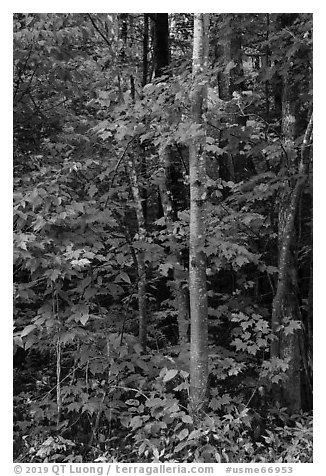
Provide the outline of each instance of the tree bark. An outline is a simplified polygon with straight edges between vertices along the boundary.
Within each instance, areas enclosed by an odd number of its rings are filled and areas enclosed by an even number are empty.
[[[267,69],[270,65],[270,53],[268,44],[269,40],[270,32],[270,15],[268,12],[266,15],[266,42],[265,53],[262,57],[262,67]],[[270,88],[269,79],[265,80],[265,118],[267,122],[269,122],[270,116]]]
[[[235,67],[230,70],[230,78],[229,82],[230,96],[232,97],[233,92],[239,90],[244,90],[244,72],[243,68],[242,47],[242,33],[239,27],[239,20],[234,14],[231,19],[232,33],[230,39],[230,61],[234,61]]]
[[[146,214],[147,210],[146,201],[146,192],[141,186],[139,178],[140,172],[137,168],[136,160],[131,153],[128,162],[128,169],[133,197],[134,198],[136,214],[138,226],[138,240],[140,244],[145,243],[146,239]],[[141,246],[138,251],[136,246],[136,254],[138,278],[138,299],[139,321],[139,340],[142,347],[145,348],[147,340],[147,310],[146,287],[147,280],[146,273],[145,253]],[[128,14],[121,14],[121,37],[123,41],[124,48],[122,48],[123,55],[122,59],[125,60],[125,48],[128,36]],[[135,102],[135,88],[134,77],[130,74],[130,88],[132,101]],[[143,150],[140,145],[140,164],[139,168],[143,169],[145,167]]]
[[[234,92],[238,89],[243,89],[243,80],[239,85],[239,80],[244,78],[242,47],[242,34],[238,25],[239,21],[234,14],[228,14],[229,20],[229,27],[230,31],[228,35],[226,44],[218,46],[215,51],[217,61],[222,67],[218,75],[218,81],[219,97],[224,101],[230,101]],[[219,173],[221,178],[227,181],[236,181],[236,170],[237,156],[233,156],[230,151],[225,151],[223,155],[219,157]],[[225,148],[229,142],[227,126],[225,129],[220,131],[219,144],[220,148]],[[227,123],[240,124],[241,119],[235,115],[229,115],[220,119]],[[234,66],[231,70],[227,71],[225,67],[233,61]],[[241,156],[241,163],[244,161]]]
[[[208,374],[208,317],[206,271],[206,258],[204,250],[205,239],[206,199],[206,167],[205,144],[205,132],[201,136],[196,138],[191,142],[189,150],[190,196],[190,237],[189,270],[190,311],[191,315],[191,345],[190,368],[190,389],[191,405],[194,411],[198,410],[206,401]],[[205,126],[203,117],[204,103],[207,93],[206,81],[202,78],[202,73],[206,71],[208,58],[208,30],[209,18],[208,14],[194,14],[193,65],[193,87],[190,93],[191,103],[191,113],[193,121],[205,130]]]
[[[147,339],[147,312],[146,289],[146,273],[145,252],[141,249],[136,252],[138,273],[138,298],[139,320],[139,340],[142,347],[145,348]],[[131,158],[128,163],[132,190],[135,203],[136,213],[138,225],[138,239],[141,244],[145,242],[146,238],[146,225],[143,210],[141,194],[136,167],[135,161]]]
[[[179,343],[181,346],[188,343],[189,313],[189,298],[186,271],[182,263],[181,253],[178,247],[178,241],[175,232],[175,224],[177,217],[171,189],[169,170],[171,166],[171,152],[168,147],[164,147],[160,155],[162,166],[163,164],[163,174],[160,185],[160,193],[163,211],[170,244],[170,251],[174,259],[173,278],[172,286],[175,304],[175,308],[177,312],[178,332]]]
[[[143,75],[142,86],[144,86],[147,84],[148,70],[148,55],[149,35],[149,16],[145,12],[144,17],[144,22],[143,43]]]
[[[310,154],[310,146],[312,134],[312,116],[310,117],[302,145],[300,159],[296,153],[294,143],[296,136],[296,109],[290,85],[289,77],[286,77],[283,86],[282,117],[282,134],[284,138],[284,166],[287,170],[287,176],[284,182],[284,190],[280,198],[278,221],[278,245],[279,249],[278,278],[276,293],[273,301],[272,316],[272,327],[277,339],[271,346],[271,356],[288,360],[288,369],[286,373],[287,379],[278,390],[278,396],[288,408],[291,413],[301,409],[301,366],[302,362],[300,354],[300,330],[295,329],[286,335],[283,329],[294,321],[301,321],[298,294],[296,257],[294,253],[296,243],[295,222],[301,194],[307,180]]]
[[[154,73],[155,77],[159,77],[164,74],[164,70],[169,64],[169,36],[168,17],[168,13],[156,13],[155,16],[154,39]]]
[[[170,146],[163,146],[160,153],[160,161],[163,168],[163,172],[160,185],[160,193],[162,204],[163,212],[169,237],[171,254],[175,263],[173,271],[173,279],[172,286],[174,297],[174,303],[177,313],[179,344],[183,345],[188,342],[189,312],[189,300],[184,266],[182,265],[181,254],[178,248],[178,243],[174,231],[174,224],[177,219],[176,207],[173,199],[172,188],[171,170],[172,166],[172,152]],[[164,70],[169,64],[169,35],[168,14],[156,14],[155,18],[154,37],[154,66],[155,77],[158,78],[163,74]]]

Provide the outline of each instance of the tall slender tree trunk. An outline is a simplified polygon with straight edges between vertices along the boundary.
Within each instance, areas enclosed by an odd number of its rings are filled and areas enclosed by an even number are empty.
[[[227,101],[232,99],[232,93],[238,89],[242,89],[241,80],[244,76],[242,52],[242,33],[239,28],[239,19],[237,19],[235,14],[227,14],[229,25],[230,32],[228,34],[226,43],[217,47],[215,53],[218,57],[219,64],[225,68],[218,73],[219,97],[222,99]],[[231,61],[234,63],[231,69],[227,68]]]
[[[138,227],[138,240],[142,245],[146,240],[146,215],[147,211],[146,200],[146,191],[141,186],[139,178],[141,173],[146,173],[146,165],[144,161],[144,152],[141,146],[139,146],[140,152],[140,164],[136,163],[135,154],[130,153],[128,163],[128,170],[135,207]],[[139,341],[143,348],[145,348],[147,339],[147,310],[146,287],[147,280],[146,273],[145,253],[141,246],[138,251],[136,246],[136,255],[138,278],[138,299],[139,321]],[[125,47],[127,43],[128,33],[128,14],[120,14],[121,26],[121,38]],[[135,85],[134,78],[131,74],[130,79],[130,86],[132,101],[135,102]],[[122,59],[125,60],[125,48],[122,48]]]
[[[273,302],[272,315],[272,328],[277,337],[271,348],[271,356],[287,360],[288,366],[286,374],[287,379],[279,388],[278,396],[291,412],[301,409],[301,369],[302,361],[300,353],[300,331],[294,327],[289,332],[289,326],[295,321],[301,321],[301,317],[298,296],[297,269],[296,257],[294,251],[296,243],[295,221],[301,194],[308,176],[308,170],[310,154],[310,145],[312,134],[312,115],[310,118],[302,146],[300,158],[296,153],[294,142],[296,135],[296,111],[293,92],[290,88],[290,78],[286,76],[283,86],[282,115],[282,133],[284,140],[284,165],[287,169],[287,176],[284,180],[284,190],[280,197],[278,221],[278,246],[279,250],[278,275],[278,280],[276,292]],[[283,329],[288,327],[288,331]]]
[[[117,17],[119,18],[120,32],[120,36],[123,41],[125,47],[127,43],[128,27],[128,14],[126,13],[122,13]],[[125,48],[122,48],[120,55],[122,61],[126,61],[126,55]]]
[[[190,387],[191,405],[194,411],[201,407],[206,401],[208,374],[208,314],[206,276],[206,258],[204,250],[205,239],[206,201],[206,177],[205,126],[203,116],[204,104],[207,93],[206,81],[202,78],[202,73],[206,71],[208,59],[208,36],[209,14],[194,14],[193,63],[193,87],[190,93],[192,118],[195,123],[202,126],[203,134],[192,141],[189,150],[190,196],[190,238],[189,261],[189,281],[191,324]]]
[[[226,44],[220,46],[216,49],[216,53],[219,57],[217,59],[222,68],[218,75],[219,98],[225,101],[230,101],[234,92],[243,88],[243,80],[244,76],[242,48],[242,33],[239,28],[239,20],[235,14],[228,14],[229,20],[229,27],[230,31],[227,36],[227,40]],[[220,158],[220,174],[222,179],[236,181],[236,170],[237,156],[228,151],[223,154]],[[222,148],[228,144],[228,129],[220,131],[219,146]],[[231,116],[229,115],[223,119],[223,122],[231,122],[240,124],[241,118],[235,115]],[[233,61],[234,67],[229,70],[227,67]],[[240,161],[244,162],[242,156]]]
[[[265,35],[266,41],[265,53],[262,57],[262,67],[267,69],[270,65],[270,53],[268,44],[269,40],[270,32],[270,15],[268,12],[266,15],[266,37]],[[270,115],[270,84],[268,78],[265,82],[265,117],[267,122],[269,121]]]
[[[232,33],[230,39],[230,60],[235,63],[235,67],[230,70],[230,77],[229,84],[230,96],[232,97],[233,92],[239,90],[244,90],[244,71],[243,66],[242,43],[242,33],[239,26],[240,24],[239,20],[236,14],[233,14],[231,21]]]
[[[178,339],[181,346],[188,343],[189,313],[189,295],[187,285],[187,280],[186,271],[182,263],[182,258],[175,232],[175,223],[177,220],[177,215],[172,195],[170,180],[171,152],[168,147],[164,147],[160,155],[162,166],[163,164],[163,174],[160,185],[160,192],[164,216],[170,244],[170,250],[174,260],[173,277],[173,281],[172,286],[177,314],[178,332]]]
[[[168,67],[169,61],[169,52],[168,17],[168,13],[156,13],[155,16],[154,39],[154,69],[155,77],[160,77],[164,72],[164,68]]]
[[[182,264],[181,253],[178,247],[178,243],[174,231],[174,224],[177,220],[177,214],[172,191],[172,182],[171,171],[173,158],[170,146],[163,146],[160,152],[160,160],[163,170],[160,186],[160,193],[165,221],[169,237],[171,253],[174,261],[173,278],[172,286],[174,298],[174,303],[177,313],[179,344],[183,345],[188,342],[189,314],[189,300],[184,266]],[[155,77],[158,78],[163,74],[164,70],[169,64],[169,35],[168,14],[155,14],[154,41],[154,53]]]
[[[149,31],[149,15],[145,13],[144,16],[144,22],[143,43],[143,75],[142,86],[144,86],[147,84],[148,70],[148,63]]]
[[[138,298],[139,320],[139,341],[143,348],[145,348],[147,339],[147,312],[146,289],[146,271],[145,254],[141,247],[136,253],[138,277]],[[146,226],[142,203],[141,191],[140,189],[138,176],[135,161],[131,157],[128,163],[133,196],[134,197],[138,227],[138,239],[140,243],[144,243],[146,239]]]

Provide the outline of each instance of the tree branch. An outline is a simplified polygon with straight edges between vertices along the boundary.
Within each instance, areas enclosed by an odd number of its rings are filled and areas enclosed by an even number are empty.
[[[108,46],[111,48],[111,45],[109,41],[104,34],[103,34],[94,21],[91,15],[91,14],[88,13],[87,15],[95,29],[99,34]]]

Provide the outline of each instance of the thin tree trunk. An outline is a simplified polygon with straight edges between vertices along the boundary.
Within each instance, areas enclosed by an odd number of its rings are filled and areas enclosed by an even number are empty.
[[[172,190],[171,170],[172,162],[172,152],[170,146],[164,146],[160,153],[160,160],[163,167],[163,174],[161,178],[160,190],[163,212],[169,237],[171,251],[175,264],[173,271],[173,280],[172,285],[174,297],[175,307],[177,311],[177,316],[179,340],[179,344],[184,344],[188,342],[189,312],[189,305],[188,292],[186,284],[185,270],[182,265],[181,254],[178,248],[178,242],[173,230],[173,224],[177,219],[176,207],[173,199]],[[154,40],[154,54],[155,76],[157,79],[163,74],[164,70],[169,64],[169,35],[168,14],[156,14],[155,19]]]
[[[270,30],[270,15],[268,12],[266,15],[266,40],[265,55],[262,56],[262,67],[268,68],[270,65],[270,57],[269,59],[270,53],[268,43],[269,42]],[[269,90],[270,88],[269,81],[268,78],[265,82],[265,114],[267,123],[269,121],[270,113],[270,94]]]
[[[205,134],[192,140],[189,150],[190,194],[190,238],[189,261],[189,281],[191,324],[190,386],[191,405],[194,411],[198,410],[206,402],[207,394],[208,370],[208,316],[206,274],[206,258],[204,250],[205,239],[206,199],[206,175]],[[206,84],[202,77],[197,77],[206,70],[208,58],[208,36],[209,14],[194,14],[193,66],[193,88],[191,92],[191,112],[193,121],[205,128],[203,117],[203,105],[207,92]]]
[[[139,337],[140,343],[144,349],[145,348],[147,339],[147,313],[146,290],[146,271],[145,254],[144,250],[141,249],[136,252],[138,273],[138,297],[139,319]],[[131,158],[128,163],[132,190],[135,203],[136,213],[138,225],[138,240],[141,244],[145,242],[146,238],[146,225],[143,210],[141,194],[135,161]]]
[[[121,38],[123,41],[124,46],[126,46],[127,42],[128,28],[128,14],[126,13],[120,13],[119,16],[120,30],[120,34]],[[126,55],[125,48],[122,48],[120,55],[122,61],[126,61]]]
[[[308,172],[312,131],[312,117],[311,115],[302,146],[300,161],[294,154],[294,143],[296,122],[294,106],[289,95],[288,86],[286,82],[284,86],[283,109],[283,118],[282,129],[285,140],[284,149],[290,153],[287,163],[289,175],[298,174],[298,178],[288,180],[288,185],[281,197],[278,222],[279,261],[279,272],[276,293],[273,301],[272,318],[272,327],[277,339],[271,347],[271,356],[283,359],[288,359],[287,381],[282,385],[281,392],[282,403],[287,405],[291,412],[301,409],[301,380],[300,369],[301,365],[299,331],[295,329],[286,335],[283,329],[294,321],[301,321],[300,310],[298,300],[298,292],[296,262],[293,250],[296,241],[295,230],[295,220],[301,194],[308,176]]]
[[[216,49],[216,53],[221,58],[217,58],[219,62],[223,67],[218,76],[219,90],[219,97],[224,101],[231,101],[233,92],[240,88],[241,90],[243,86],[238,84],[239,79],[244,77],[242,54],[242,35],[237,25],[237,19],[232,15],[230,20],[231,32],[228,36],[228,40],[226,45],[221,45]],[[227,180],[236,181],[236,176],[235,163],[237,157],[233,157],[230,152],[225,152],[220,158],[220,174],[222,179]],[[219,139],[219,147],[224,148],[228,143],[228,130],[222,130]],[[223,121],[228,122],[232,121],[235,123],[240,123],[239,119],[236,115],[230,116],[223,118]],[[232,60],[235,65],[230,71],[225,70],[226,67]]]
[[[184,266],[182,264],[181,253],[178,247],[178,242],[174,230],[174,224],[177,218],[170,185],[169,175],[169,170],[171,166],[171,152],[169,148],[164,147],[161,153],[161,162],[163,166],[163,176],[160,185],[160,193],[165,221],[170,243],[170,250],[174,259],[173,278],[173,285],[172,285],[175,301],[175,307],[177,311],[179,345],[185,345],[188,341],[189,315],[189,298],[187,286],[187,278]]]
[[[155,16],[154,41],[154,67],[155,77],[161,77],[164,73],[164,69],[168,66],[169,62],[169,52],[168,19],[168,13],[156,13]]]
[[[132,190],[135,203],[136,213],[138,225],[138,238],[141,245],[146,242],[146,233],[147,197],[139,182],[139,173],[137,173],[136,163],[133,155],[132,154],[128,163],[129,167]],[[141,346],[145,349],[147,341],[147,309],[146,288],[147,278],[146,273],[145,252],[141,247],[136,253],[138,268],[138,298],[139,320],[139,339]],[[140,165],[143,170],[144,167],[144,152],[142,147],[140,146],[141,161]],[[132,98],[135,102],[135,97],[132,92]]]
[[[143,43],[143,75],[142,86],[144,86],[147,84],[148,70],[148,54],[149,34],[149,16],[145,12],[144,17],[144,22]]]
[[[138,240],[140,244],[145,243],[146,239],[146,193],[141,187],[139,176],[140,170],[137,171],[137,165],[133,154],[131,152],[128,162],[128,169],[135,206],[138,228]],[[146,288],[147,279],[146,274],[145,252],[141,246],[138,251],[136,246],[136,254],[138,277],[138,298],[139,320],[139,340],[142,347],[145,348],[147,339],[147,311]],[[121,37],[123,42],[125,48],[128,36],[128,14],[121,14],[120,16],[122,25],[121,28]],[[130,88],[132,101],[135,102],[135,84],[133,76],[130,74]],[[143,173],[144,163],[143,154],[142,153],[140,167]],[[124,47],[121,51],[124,52]],[[123,58],[125,58],[125,52]]]
[[[230,61],[233,61],[235,63],[235,67],[230,70],[230,79],[229,81],[230,97],[232,97],[233,92],[237,90],[244,90],[244,72],[243,68],[242,47],[242,33],[239,27],[239,21],[236,17],[236,15],[232,15],[231,26],[232,24],[232,32],[230,40]],[[241,83],[239,81],[242,79]]]

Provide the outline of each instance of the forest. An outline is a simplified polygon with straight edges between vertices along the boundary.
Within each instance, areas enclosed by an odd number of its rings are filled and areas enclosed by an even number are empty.
[[[313,278],[312,243],[312,13],[14,13],[13,18],[13,224],[14,228],[13,449],[15,461],[29,463],[64,462],[299,463],[313,462],[312,423]]]

